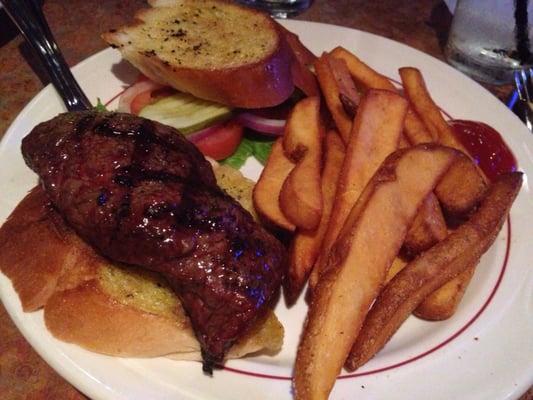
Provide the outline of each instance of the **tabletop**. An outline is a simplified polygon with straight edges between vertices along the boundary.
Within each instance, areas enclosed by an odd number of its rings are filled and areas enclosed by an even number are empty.
[[[446,40],[452,17],[445,3],[441,0],[315,0],[311,8],[296,19],[329,23],[363,30],[399,41],[443,60],[443,46]],[[45,0],[43,6],[45,15],[69,65],[74,65],[91,55],[105,48],[106,44],[99,38],[99,33],[124,24],[131,19],[136,10],[146,6],[146,0]],[[5,400],[18,399],[85,399],[85,397],[53,371],[32,349],[11,321],[4,307],[0,303],[0,397]],[[4,11],[0,9],[0,139],[24,106],[49,82],[44,72],[40,69],[32,53],[8,18]],[[494,95],[504,101],[511,92],[511,86],[500,87],[485,85]],[[533,392],[531,388],[520,400],[533,400]]]

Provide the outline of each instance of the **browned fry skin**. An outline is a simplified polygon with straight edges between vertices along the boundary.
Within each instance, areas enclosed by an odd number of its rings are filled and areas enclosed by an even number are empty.
[[[390,155],[372,178],[349,215],[328,259],[327,265],[315,289],[296,358],[294,377],[295,399],[317,400],[327,398],[353,344],[370,306],[378,294],[386,275],[404,240],[408,227],[412,222],[420,205],[456,158],[456,151],[442,146],[420,145],[408,149],[400,150]]]
[[[336,126],[340,133],[345,143],[348,143],[352,127],[352,120],[346,112],[340,98],[340,93],[339,85],[332,70],[332,66],[328,61],[328,56],[326,52],[321,57],[314,61],[314,65],[317,78],[328,109],[332,116]]]
[[[372,90],[367,92],[360,104],[358,112],[354,120],[353,129],[347,148],[339,180],[332,212],[322,246],[321,252],[311,274],[309,282],[312,288],[316,285],[330,250],[344,224],[347,217],[368,182],[386,157],[397,149],[401,133],[407,107],[406,101],[396,93],[380,90]]]
[[[520,189],[522,181],[522,173],[514,172],[500,177],[490,188],[480,207],[471,219],[446,238],[412,262],[393,278],[380,294],[368,315],[346,362],[346,368],[352,371],[364,364],[379,351],[418,305],[430,294],[447,282],[476,264],[480,258],[492,244],[501,228]]]
[[[321,187],[323,198],[323,212],[318,228],[314,230],[298,230],[294,237],[289,251],[288,262],[288,270],[285,288],[286,299],[289,303],[293,303],[298,296],[318,255],[324,234],[327,227],[333,204],[338,179],[345,153],[345,147],[338,133],[334,131],[330,131],[326,136],[325,145],[325,157],[321,180]]]
[[[420,209],[413,223],[409,230],[402,248],[402,254],[406,256],[410,259],[422,252],[428,249],[445,238],[448,232],[446,224],[438,200],[432,192],[425,200]]]
[[[437,321],[448,319],[454,314],[475,272],[477,264],[477,260],[463,272],[451,280],[429,295],[415,310],[413,314],[418,317],[426,320]]]
[[[397,256],[394,260],[387,273],[386,280],[385,278],[384,285],[385,285],[397,275],[408,263],[404,258]]]
[[[435,192],[438,198],[447,221],[449,225],[455,226],[464,221],[480,202],[487,188],[485,180],[479,169],[474,164],[469,157],[463,155],[459,161],[452,167],[437,186]]]
[[[352,120],[355,115],[355,109],[349,109],[348,111],[345,102],[349,103],[352,107],[356,107],[360,102],[360,96],[353,80],[350,74],[345,61],[341,59],[326,55],[326,59],[337,85],[340,99],[343,103],[343,107],[350,119]],[[343,98],[346,100],[343,102]]]

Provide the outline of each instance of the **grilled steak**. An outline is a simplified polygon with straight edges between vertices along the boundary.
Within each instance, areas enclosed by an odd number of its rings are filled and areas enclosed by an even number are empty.
[[[280,243],[253,220],[250,214],[218,187],[210,165],[196,148],[174,129],[136,116],[117,113],[99,113],[90,111],[63,114],[39,125],[23,140],[22,151],[27,164],[39,175],[50,198],[69,225],[102,254],[116,261],[142,266],[164,275],[181,300],[203,349],[204,366],[208,371],[213,363],[222,361],[225,353],[234,342],[255,320],[276,293],[280,285],[284,252]]]

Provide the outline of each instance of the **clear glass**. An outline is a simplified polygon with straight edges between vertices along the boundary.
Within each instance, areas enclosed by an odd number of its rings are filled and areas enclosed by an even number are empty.
[[[237,0],[237,2],[248,6],[266,11],[276,18],[288,18],[296,15],[306,10],[311,6],[312,0]]]
[[[533,59],[528,50],[533,31],[527,23],[527,18],[533,19],[533,7],[528,0],[458,0],[447,44],[445,50],[445,55],[448,62],[458,69],[478,80],[495,84],[503,84],[512,82],[514,70],[533,65]],[[515,14],[518,6],[518,16]]]

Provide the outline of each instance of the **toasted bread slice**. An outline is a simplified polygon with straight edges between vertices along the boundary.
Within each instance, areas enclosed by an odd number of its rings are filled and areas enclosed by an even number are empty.
[[[176,359],[201,360],[200,347],[180,302],[161,276],[139,268],[116,265],[98,255],[64,224],[63,220],[50,205],[47,196],[41,188],[37,187],[30,192],[14,211],[0,230],[0,270],[11,279],[25,311],[33,311],[43,307],[46,326],[54,336],[61,340],[73,343],[92,351],[117,356],[151,357],[169,355]],[[283,328],[271,310],[229,350],[228,358],[235,358],[260,351],[270,353],[278,352],[283,342]],[[251,195],[253,183],[228,167],[220,166],[214,169],[219,185],[231,194],[239,194],[239,200],[244,202],[244,207],[252,208]]]
[[[238,107],[255,108],[274,106],[284,101],[292,94],[294,87],[290,69],[292,54],[278,26],[270,17],[257,11],[234,4],[228,1],[214,0],[158,0],[149,2],[152,8],[139,11],[135,16],[136,21],[130,25],[102,34],[103,39],[121,51],[123,56],[144,74],[156,82],[172,86],[178,90],[190,93],[200,98]]]

